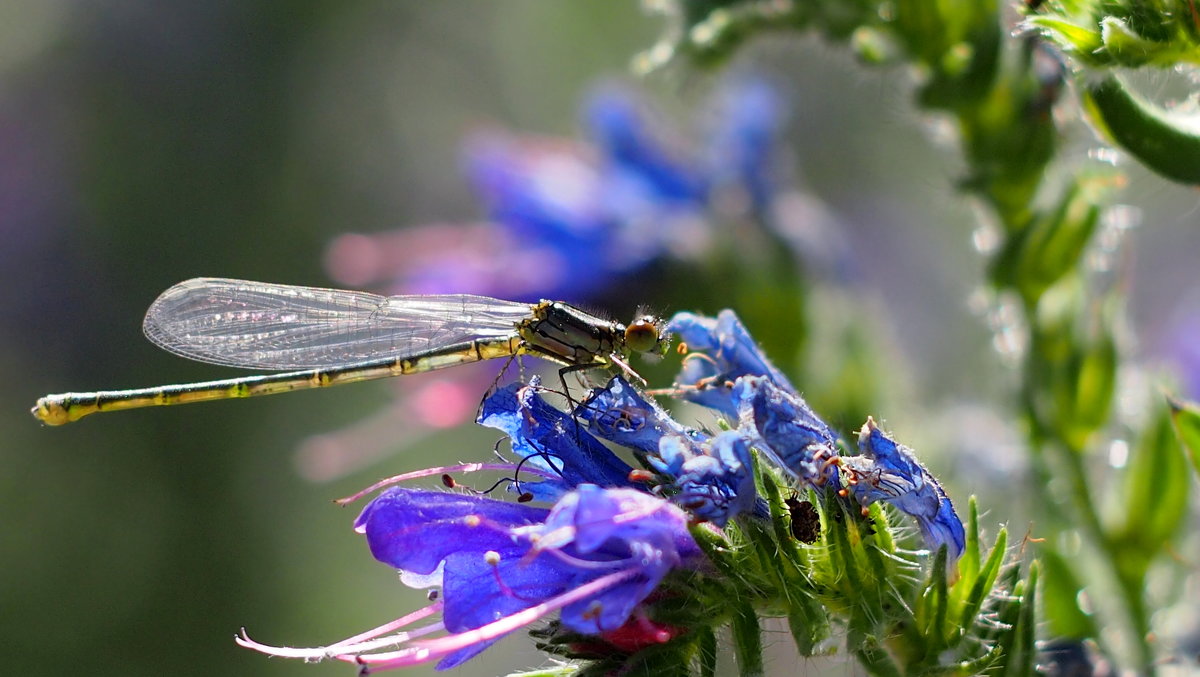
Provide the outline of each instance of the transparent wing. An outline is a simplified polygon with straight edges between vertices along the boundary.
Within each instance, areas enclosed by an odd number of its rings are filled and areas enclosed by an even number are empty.
[[[149,307],[144,322],[145,335],[154,343],[169,352],[198,361],[244,368],[275,370],[332,367],[388,357],[401,357],[477,339],[503,339],[516,334],[515,324],[531,315],[531,305],[471,295],[383,296],[362,292],[284,285],[218,278],[195,278],[170,287]]]

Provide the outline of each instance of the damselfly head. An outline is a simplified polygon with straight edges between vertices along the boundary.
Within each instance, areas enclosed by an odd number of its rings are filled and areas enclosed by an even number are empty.
[[[666,337],[665,324],[661,318],[650,314],[640,314],[625,329],[624,341],[627,348],[633,352],[663,355],[666,351],[669,343]]]

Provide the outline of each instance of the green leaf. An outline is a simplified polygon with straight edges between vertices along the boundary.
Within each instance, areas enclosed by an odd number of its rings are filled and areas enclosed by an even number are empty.
[[[946,623],[948,604],[948,590],[946,566],[947,554],[946,546],[942,545],[935,554],[923,597],[921,608],[925,615],[922,633],[926,637],[925,645],[927,653],[937,653],[947,644]]]
[[[793,600],[790,606],[787,618],[790,632],[798,652],[802,656],[813,656],[816,652],[819,643],[827,637],[829,633],[828,612],[814,599],[807,597],[803,600]]]
[[[1054,16],[1038,16],[1027,19],[1026,24],[1041,29],[1048,39],[1066,51],[1071,52],[1080,59],[1093,65],[1098,65],[1103,62],[1097,59],[1096,53],[1103,45],[1103,40],[1100,32],[1093,27],[1084,26],[1062,17]]]
[[[1108,75],[1097,82],[1084,86],[1082,101],[1093,125],[1100,134],[1135,157],[1150,169],[1171,180],[1190,185],[1200,184],[1200,115],[1167,111],[1136,95],[1114,75]]]
[[[995,543],[987,560],[973,584],[971,590],[964,603],[958,626],[966,633],[972,627],[985,599],[990,594],[1003,561],[1007,543],[1007,530],[1002,528],[999,532]]]
[[[1168,400],[1171,411],[1172,423],[1178,440],[1182,445],[1189,457],[1196,472],[1200,474],[1200,406],[1194,403],[1170,398]]]
[[[956,590],[968,589],[974,582],[979,574],[980,560],[980,549],[977,500],[973,494],[968,500],[965,549],[958,563],[960,578],[956,586]]]
[[[1096,636],[1097,630],[1092,617],[1082,611],[1078,604],[1079,594],[1083,587],[1066,561],[1056,550],[1044,544],[1039,549],[1039,555],[1044,571],[1043,596],[1043,608],[1051,638],[1082,639]]]
[[[1101,20],[1101,37],[1105,48],[1117,64],[1130,67],[1134,67],[1154,62],[1157,55],[1162,51],[1160,43],[1145,39],[1136,33],[1121,19],[1109,16]]]
[[[997,666],[997,674],[1008,675],[1020,668],[1019,645],[1020,637],[1018,633],[1025,589],[1025,582],[1021,579],[1019,567],[1013,564],[1004,567],[997,579],[997,588],[1003,592],[995,598],[994,621],[992,628],[980,634],[991,638],[1003,651]]]
[[[974,677],[980,675],[988,675],[993,674],[993,668],[1001,661],[1003,654],[1003,648],[995,646],[983,656],[969,661],[964,661],[954,666],[922,672],[922,677]]]
[[[1172,418],[1167,407],[1162,407],[1143,431],[1132,452],[1125,481],[1124,525],[1116,535],[1116,546],[1126,554],[1119,561],[1130,580],[1138,580],[1153,558],[1179,529],[1186,515],[1191,478],[1187,462],[1172,427]]]
[[[1074,376],[1073,407],[1063,412],[1070,424],[1068,429],[1071,443],[1078,449],[1082,449],[1088,437],[1107,422],[1115,390],[1116,370],[1119,357],[1115,342],[1111,335],[1105,333],[1079,348],[1075,361],[1077,365]]]
[[[1014,630],[1015,640],[1010,650],[1007,674],[1016,677],[1033,677],[1036,673],[1036,664],[1037,650],[1035,641],[1036,633],[1036,598],[1039,569],[1038,562],[1034,561],[1030,565],[1027,577],[1015,592],[1022,597],[1018,621]]]
[[[901,677],[902,673],[889,654],[879,643],[875,638],[851,631],[847,637],[847,643],[851,652],[858,660],[867,673],[876,677]]]
[[[1010,239],[1004,251],[996,260],[997,278],[1017,288],[1028,304],[1034,304],[1046,290],[1077,267],[1079,260],[1099,221],[1100,211],[1099,205],[1108,191],[1108,177],[1083,177],[1072,182],[1055,208],[1042,214],[1026,226],[1017,236]]]

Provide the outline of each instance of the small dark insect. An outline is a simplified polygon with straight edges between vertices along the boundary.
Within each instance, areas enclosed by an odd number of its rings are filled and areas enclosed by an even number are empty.
[[[819,514],[810,501],[801,501],[794,495],[784,500],[789,512],[790,522],[790,532],[795,539],[806,544],[813,544],[819,539],[821,526]]]

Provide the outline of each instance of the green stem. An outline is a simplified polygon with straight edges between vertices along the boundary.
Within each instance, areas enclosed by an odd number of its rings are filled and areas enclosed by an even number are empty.
[[[716,638],[711,628],[706,627],[698,630],[697,648],[699,656],[699,677],[716,677],[719,651]]]
[[[1130,580],[1118,565],[1120,556],[1104,528],[1096,509],[1083,460],[1082,450],[1071,448],[1067,442],[1055,435],[1050,427],[1042,424],[1034,404],[1034,395],[1028,377],[1023,398],[1026,417],[1029,422],[1033,465],[1039,481],[1034,482],[1040,501],[1045,508],[1057,508],[1060,503],[1049,490],[1051,473],[1045,462],[1047,450],[1055,450],[1055,466],[1065,471],[1070,487],[1069,495],[1071,506],[1086,537],[1100,552],[1111,577],[1120,591],[1141,674],[1155,675],[1153,652],[1146,640],[1149,632],[1148,616],[1145,608],[1141,581]]]
[[[762,652],[761,633],[757,615],[752,605],[739,601],[736,606],[731,624],[735,652],[739,668],[739,674],[745,677],[760,677],[765,674]]]
[[[1144,602],[1141,580],[1130,580],[1119,565],[1121,555],[1103,527],[1091,495],[1090,486],[1083,463],[1083,455],[1071,449],[1061,448],[1061,465],[1067,470],[1071,488],[1070,492],[1074,506],[1088,537],[1103,553],[1105,562],[1121,593],[1132,636],[1130,638],[1137,655],[1139,674],[1155,675],[1153,652],[1146,639],[1149,632],[1148,618]]]

